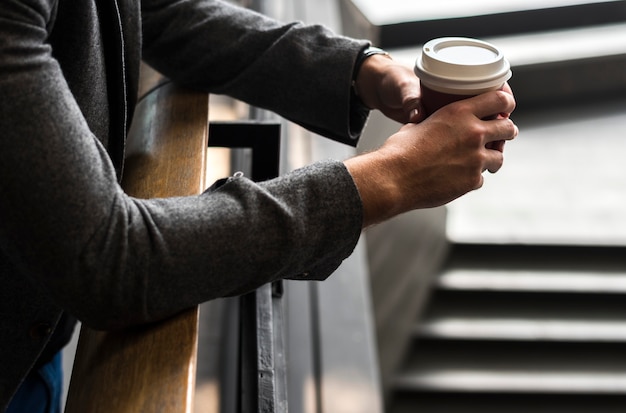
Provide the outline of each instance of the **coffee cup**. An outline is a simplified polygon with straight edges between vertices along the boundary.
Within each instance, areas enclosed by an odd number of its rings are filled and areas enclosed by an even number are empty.
[[[501,89],[505,83],[512,75],[509,63],[501,51],[496,46],[481,40],[462,37],[444,37],[431,40],[423,45],[421,55],[416,61],[414,71],[420,79],[422,103],[427,117],[447,104],[489,91]]]

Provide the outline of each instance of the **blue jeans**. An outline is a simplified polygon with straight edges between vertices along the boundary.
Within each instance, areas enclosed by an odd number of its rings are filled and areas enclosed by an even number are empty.
[[[60,413],[63,384],[62,353],[58,352],[50,362],[44,365],[37,370],[30,372],[18,390],[5,413]]]

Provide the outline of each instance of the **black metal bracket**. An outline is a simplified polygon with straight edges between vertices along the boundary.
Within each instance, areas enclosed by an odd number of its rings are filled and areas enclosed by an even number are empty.
[[[208,146],[213,147],[236,148],[248,148],[252,150],[251,179],[258,182],[270,179],[278,176],[279,172],[280,150],[280,124],[274,122],[240,121],[235,122],[209,122],[209,133]]]
[[[263,286],[252,292],[239,297],[238,372],[236,402],[238,412],[287,412],[287,387],[283,311],[284,303],[282,299],[283,291],[282,280]],[[209,122],[208,147],[243,148],[252,150],[251,165],[251,179],[258,182],[278,177],[279,172],[280,150],[280,124],[254,121],[235,122]]]

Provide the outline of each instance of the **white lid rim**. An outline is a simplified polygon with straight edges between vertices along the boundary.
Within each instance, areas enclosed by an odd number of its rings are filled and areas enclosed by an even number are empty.
[[[414,66],[414,72],[424,82],[430,84],[439,84],[443,87],[448,87],[464,89],[471,89],[479,85],[501,85],[512,76],[510,64],[497,47],[487,42],[477,39],[462,37],[442,37],[430,40],[424,44],[421,55],[417,59]],[[467,63],[457,63],[438,59],[437,50],[440,45],[465,45],[465,44],[488,49],[496,54],[494,58],[483,62]]]
[[[509,66],[507,66],[502,70],[487,77],[482,76],[459,78],[458,77],[438,76],[433,75],[423,70],[419,64],[416,64],[414,71],[421,81],[432,83],[444,83],[458,85],[468,85],[470,86],[474,84],[498,82],[499,81],[502,83],[508,80],[512,77],[512,72]]]

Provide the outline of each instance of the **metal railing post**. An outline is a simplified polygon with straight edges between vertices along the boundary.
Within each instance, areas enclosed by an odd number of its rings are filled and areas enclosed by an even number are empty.
[[[285,354],[283,310],[283,289],[282,280],[263,286],[252,292],[239,297],[239,308],[238,379],[236,397],[239,412],[287,412],[287,384]],[[208,146],[213,147],[240,148],[251,149],[252,155],[250,160],[251,179],[258,182],[278,176],[280,155],[280,124],[254,121],[245,122],[211,122],[209,126],[209,135]]]

